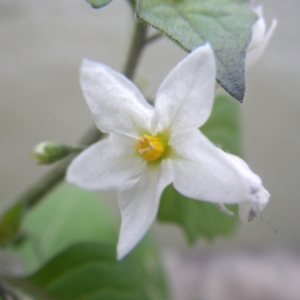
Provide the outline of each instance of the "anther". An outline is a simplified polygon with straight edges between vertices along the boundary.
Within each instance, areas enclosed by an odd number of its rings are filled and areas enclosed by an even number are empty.
[[[162,144],[158,138],[148,135],[143,135],[137,139],[135,143],[135,147],[137,151],[145,160],[149,161],[153,161],[159,158],[162,154],[164,150],[164,148]]]

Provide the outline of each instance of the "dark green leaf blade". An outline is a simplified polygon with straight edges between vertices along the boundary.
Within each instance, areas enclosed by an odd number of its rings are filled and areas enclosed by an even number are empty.
[[[169,298],[162,271],[160,267],[157,253],[155,248],[150,240],[146,238],[126,257],[120,262],[116,261],[116,256],[115,245],[100,243],[79,243],[68,248],[45,264],[42,268],[32,275],[22,281],[19,280],[20,285],[26,288],[26,284],[31,287],[32,292],[35,288],[40,291],[44,292],[54,299],[73,300],[81,299],[88,300],[95,300],[99,299],[104,300],[138,300],[143,299],[148,300],[152,299],[165,300]]]
[[[22,203],[18,203],[4,213],[0,220],[0,247],[5,247],[10,244],[13,240],[17,238],[22,219],[23,219],[25,211],[25,205]]]
[[[229,236],[233,231],[237,222],[236,212],[237,210],[235,206],[231,206],[228,208],[236,214],[232,217],[226,215],[215,207],[212,203],[194,200],[184,196],[177,192],[171,184],[164,191],[162,196],[158,215],[158,219],[163,222],[170,222],[175,223],[183,229],[189,243],[193,243],[200,237],[211,240],[218,236]]]
[[[137,14],[140,19],[153,26],[171,39],[185,50],[190,51],[207,42],[211,44],[215,54],[217,65],[217,80],[221,86],[235,98],[242,102],[245,92],[245,57],[246,49],[251,37],[251,29],[256,17],[248,5],[246,0],[179,0],[175,1],[163,0],[141,0],[139,3]]]
[[[220,94],[215,97],[212,113],[209,118],[207,122],[200,128],[201,132],[205,135],[216,145],[221,148],[225,151],[241,157],[243,156],[242,143],[242,135],[240,113],[240,106],[238,103],[234,102],[232,98],[226,95]]]
[[[100,8],[107,5],[108,4],[113,0],[85,0],[89,3],[90,3],[93,8]]]
[[[16,253],[25,263],[29,269],[35,268],[66,247],[74,243],[85,241],[115,242],[117,239],[117,230],[111,213],[103,201],[102,196],[97,193],[86,191],[72,185],[66,183],[62,183],[44,198],[38,205],[28,212],[24,219],[21,230],[26,233],[28,237],[26,243],[16,249]]]
[[[168,299],[168,291],[155,246],[149,237],[145,237],[133,251],[121,262],[116,262],[116,249],[117,233],[110,213],[97,194],[82,190],[69,184],[63,183],[51,193],[37,206],[26,215],[22,228],[33,238],[28,239],[27,243],[15,250],[28,266],[30,270],[40,268],[35,273],[27,278],[9,277],[3,278],[10,284],[20,288],[37,299],[53,300],[74,299],[95,300],[99,299],[108,300],[112,299],[119,300],[159,299],[163,300]],[[41,257],[37,256],[37,250],[43,252]]]
[[[236,206],[230,206],[229,209],[235,212],[235,216],[231,217],[226,215],[217,209],[213,204],[188,198],[180,194],[170,185],[165,190],[161,198],[158,215],[158,219],[163,222],[173,222],[180,226],[184,231],[190,243],[195,242],[197,238],[202,237],[208,239],[212,239],[218,236],[222,235],[226,236],[231,234],[234,230],[237,223]],[[212,113],[209,119],[201,130],[210,140],[226,151],[237,155],[241,155],[241,143],[239,109],[238,104],[231,97],[220,95],[216,97]]]

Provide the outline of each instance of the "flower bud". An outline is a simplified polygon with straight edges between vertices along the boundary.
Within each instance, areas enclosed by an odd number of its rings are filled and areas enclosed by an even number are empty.
[[[34,151],[31,156],[36,159],[39,164],[50,164],[67,156],[71,153],[78,151],[78,149],[72,148],[72,147],[57,143],[51,142],[43,142],[35,146]]]

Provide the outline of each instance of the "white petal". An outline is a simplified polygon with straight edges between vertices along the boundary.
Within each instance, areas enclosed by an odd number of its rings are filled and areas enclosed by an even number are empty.
[[[261,40],[263,40],[265,36],[266,30],[266,26],[265,21],[263,15],[263,7],[260,5],[254,8],[254,12],[257,14],[258,18],[257,20],[252,27],[252,31],[251,42],[249,46],[249,48],[257,46],[257,44],[260,44]]]
[[[262,6],[257,6],[259,7],[256,7],[254,11],[255,11],[259,18],[258,19],[255,23],[252,28],[252,35],[250,43],[247,50],[246,61],[246,67],[247,69],[253,65],[260,57],[263,53],[271,38],[277,25],[277,20],[275,19],[273,20],[271,25],[267,33],[266,32],[266,26],[265,21],[263,15]]]
[[[107,133],[114,132],[136,137],[145,132],[145,128],[150,128],[150,120],[155,112],[153,108],[144,98],[135,85],[124,76],[105,65],[85,59],[82,64],[80,77],[82,89],[87,102],[95,120],[96,124],[101,131]]]
[[[155,103],[155,110],[158,116],[158,131],[169,128],[173,131],[182,128],[197,128],[204,124],[211,112],[213,101],[215,85],[216,70],[214,56],[213,52],[209,44],[206,44],[198,48],[191,53],[174,68],[165,79],[158,91]]]
[[[207,201],[215,203],[238,203],[247,199],[248,192],[246,184],[241,175],[232,163],[228,160],[223,151],[216,147],[202,134],[197,130],[183,132],[171,138],[170,142],[175,150],[174,158],[172,162],[172,166],[174,174],[174,187],[182,194],[194,199]]]
[[[268,191],[263,187],[262,182],[259,176],[252,172],[248,165],[240,158],[234,155],[227,153],[225,153],[228,158],[236,167],[243,177],[245,181],[248,186],[248,190],[249,192],[247,197],[245,201],[239,203],[239,216],[242,221],[246,223],[251,221],[259,215],[262,211],[268,202],[270,195]]]
[[[237,156],[229,153],[224,153],[229,160],[233,163],[244,179],[248,187],[248,191],[249,195],[255,194],[261,188],[262,184],[262,182],[260,178],[257,174],[253,173],[252,171],[244,160]]]
[[[116,134],[111,134],[108,138],[97,143],[91,146],[76,157],[68,168],[66,177],[67,181],[85,189],[92,190],[112,190],[117,188],[121,188],[129,181],[135,178],[145,164],[145,162],[136,152],[134,146],[135,139],[129,137]]]
[[[215,203],[215,205],[220,211],[229,216],[234,216],[234,213],[227,208],[223,203]]]
[[[140,178],[135,185],[128,189],[119,193],[119,204],[121,212],[122,221],[117,250],[119,260],[121,259],[131,251],[133,247],[137,244],[148,230],[155,219],[159,204],[159,200],[162,192],[167,185],[171,183],[172,179],[172,175],[168,164],[166,161],[162,161],[161,165],[154,168],[149,167],[150,164],[146,167]]]
[[[270,195],[268,191],[265,188],[261,187],[261,188],[256,194],[251,197],[251,200],[248,200],[241,203],[239,203],[239,216],[242,221],[246,223],[250,222],[251,221],[255,218],[260,215],[267,203],[268,203]]]

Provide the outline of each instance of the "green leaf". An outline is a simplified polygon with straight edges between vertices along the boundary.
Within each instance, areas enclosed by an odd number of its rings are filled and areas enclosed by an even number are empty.
[[[17,236],[19,231],[20,225],[24,215],[25,209],[24,204],[20,203],[18,203],[11,208],[7,211],[5,212],[0,221],[0,247],[5,247],[13,241]]]
[[[108,4],[113,0],[85,0],[89,3],[90,3],[93,8],[100,8],[107,5]]]
[[[247,0],[140,0],[137,12],[138,18],[153,26],[175,42],[186,51],[190,51],[203,44],[209,42],[213,49],[215,54],[217,66],[217,80],[220,85],[237,100],[242,101],[244,97],[245,89],[245,57],[246,49],[251,37],[252,26],[256,19],[255,15],[250,8]]]
[[[226,95],[220,94],[215,97],[212,113],[207,122],[200,128],[201,132],[207,136],[214,144],[221,148],[225,151],[239,156],[243,156],[242,145],[242,135],[240,115],[240,105],[237,103],[230,97]]]
[[[48,295],[45,299],[75,300],[79,299],[90,300],[141,300],[139,299],[148,300],[154,299],[161,300],[168,300],[168,295],[166,286],[156,250],[150,240],[146,238],[126,257],[120,262],[116,261],[116,256],[115,245],[111,245],[103,243],[81,243],[70,247],[52,259],[34,274],[25,279],[11,280],[11,282],[16,284],[29,292],[33,292],[37,290]]]
[[[110,212],[103,202],[99,194],[86,191],[69,184],[63,183],[53,191],[41,202],[29,212],[27,214],[22,225],[22,231],[26,233],[28,237],[28,242],[16,251],[26,263],[29,269],[35,268],[66,247],[74,243],[85,241],[117,242],[117,232]]]
[[[172,222],[178,224],[184,231],[190,243],[195,242],[197,238],[202,237],[208,239],[212,239],[221,235],[230,235],[234,230],[237,223],[236,206],[230,206],[229,209],[235,212],[235,216],[231,217],[226,215],[217,209],[213,204],[206,202],[194,200],[179,194],[171,184],[164,191],[162,196],[158,214],[158,219],[163,222]],[[220,95],[216,97],[212,113],[209,119],[201,130],[208,138],[226,151],[237,155],[241,155],[241,137],[239,117],[239,109],[238,104],[231,97]]]
[[[172,185],[169,185],[164,191],[162,197],[158,215],[158,219],[163,222],[170,222],[177,223],[184,231],[189,242],[189,243],[193,243],[200,237],[202,237],[211,240],[218,236],[229,236],[233,231],[237,222],[237,216],[231,217],[226,215],[220,211],[211,203],[191,199],[180,194],[176,191]],[[229,209],[235,213],[237,211],[235,206],[230,206]]]

